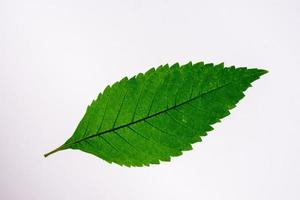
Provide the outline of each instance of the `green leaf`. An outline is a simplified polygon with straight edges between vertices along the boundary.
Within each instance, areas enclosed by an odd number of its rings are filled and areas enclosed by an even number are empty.
[[[223,63],[218,65],[199,63],[194,64],[190,63],[182,66],[175,64],[170,67],[166,65],[151,69],[144,74],[139,74],[129,79],[127,77],[106,88],[88,108],[83,118],[80,122],[73,135],[60,147],[46,154],[45,157],[57,151],[68,149],[78,149],[103,159],[110,163],[114,162],[120,165],[131,166],[142,166],[152,164],[158,164],[162,161],[170,161],[170,157],[181,155],[183,151],[192,149],[191,144],[201,141],[201,138],[214,128],[210,126],[229,114],[229,110],[235,107],[236,103],[244,97],[243,93],[251,84],[255,80],[267,72],[266,70],[229,67],[225,69]]]

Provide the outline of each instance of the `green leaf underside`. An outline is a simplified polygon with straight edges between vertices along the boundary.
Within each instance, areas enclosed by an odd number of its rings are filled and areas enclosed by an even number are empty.
[[[127,77],[106,88],[90,105],[71,138],[67,140],[64,144],[55,150],[45,155],[47,156],[54,152],[66,149],[78,149],[103,159],[110,163],[114,162],[120,165],[131,166],[149,166],[149,164],[158,164],[162,161],[170,161],[170,157],[182,155],[182,151],[192,150],[191,144],[201,141],[201,137],[206,136],[207,132],[214,129],[210,126],[230,114],[229,110],[235,107],[236,103],[245,96],[243,92],[257,79],[268,71],[254,68],[252,69],[231,67],[225,68],[223,63],[218,65],[199,63],[194,64],[190,63],[181,66],[177,63],[170,67],[166,65],[151,69],[144,74],[139,74],[129,79]]]

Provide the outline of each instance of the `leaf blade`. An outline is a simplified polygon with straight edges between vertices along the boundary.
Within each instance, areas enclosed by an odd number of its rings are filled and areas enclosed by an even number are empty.
[[[57,150],[70,148],[77,149],[90,153],[107,161],[127,166],[140,166],[152,164],[157,164],[161,161],[169,161],[171,157],[181,155],[182,151],[192,149],[192,144],[198,141],[212,129],[211,125],[217,122],[222,118],[230,114],[229,110],[233,108],[238,101],[244,97],[243,93],[250,85],[254,81],[267,72],[264,70],[240,68],[225,68],[223,63],[218,65],[199,63],[194,64],[190,63],[182,66],[178,64],[161,66],[156,69],[151,69],[144,74],[140,74],[130,79],[125,78],[109,87],[89,106],[85,115],[79,124],[72,137]]]

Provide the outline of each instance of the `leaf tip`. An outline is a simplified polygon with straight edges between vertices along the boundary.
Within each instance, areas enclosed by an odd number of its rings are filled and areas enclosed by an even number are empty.
[[[264,69],[260,69],[256,68],[255,71],[255,75],[256,73],[257,78],[259,78],[264,75],[268,73],[269,71]]]
[[[269,71],[264,69],[258,69],[260,73],[260,75],[263,75],[269,73]]]

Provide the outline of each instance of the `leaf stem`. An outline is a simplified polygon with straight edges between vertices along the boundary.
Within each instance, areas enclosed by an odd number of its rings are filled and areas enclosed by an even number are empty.
[[[65,150],[67,148],[63,145],[59,147],[45,154],[44,153],[44,157],[46,157],[52,154],[62,150]]]

